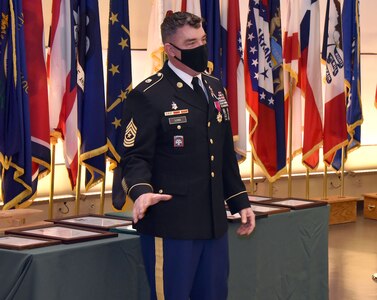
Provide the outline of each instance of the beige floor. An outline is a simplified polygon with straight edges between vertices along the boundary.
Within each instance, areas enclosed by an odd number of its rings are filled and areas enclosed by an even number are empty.
[[[377,220],[365,219],[363,217],[362,207],[358,207],[358,213],[357,222],[344,224],[331,225],[329,231],[329,278],[330,300],[377,300],[377,282],[372,280],[372,274],[377,273]]]

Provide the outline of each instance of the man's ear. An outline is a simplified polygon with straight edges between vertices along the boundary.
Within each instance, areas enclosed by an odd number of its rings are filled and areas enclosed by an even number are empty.
[[[177,54],[177,50],[169,43],[165,43],[164,45],[164,49],[166,53],[169,57],[175,57]]]

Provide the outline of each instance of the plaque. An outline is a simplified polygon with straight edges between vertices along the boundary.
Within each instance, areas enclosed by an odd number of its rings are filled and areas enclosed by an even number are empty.
[[[5,231],[5,234],[19,235],[24,236],[57,240],[65,244],[74,243],[85,241],[105,238],[116,237],[117,233],[106,231],[98,230],[90,228],[76,227],[67,225],[59,224],[48,224],[50,225],[45,225],[33,227],[27,227],[19,229],[14,229]]]
[[[282,213],[289,212],[290,210],[290,208],[280,207],[270,205],[258,204],[251,204],[251,207],[255,214],[256,213],[264,213],[268,215]]]
[[[228,210],[226,211],[227,215],[227,220],[230,222],[241,222],[241,215],[238,213],[232,215],[230,211]],[[268,214],[261,212],[257,212],[253,211],[256,219],[263,218],[268,216]]]
[[[60,241],[56,240],[47,239],[31,237],[24,236],[10,235],[6,235],[4,236],[0,236],[0,248],[12,250],[20,250],[36,248],[60,244]]]
[[[273,198],[269,197],[266,197],[254,195],[248,195],[249,201],[252,202],[262,202],[267,200],[271,200]]]
[[[118,218],[109,216],[97,215],[93,214],[84,215],[78,216],[46,220],[47,221],[52,222],[56,224],[62,224],[83,227],[98,229],[103,230],[107,230],[114,227],[124,226],[132,224],[132,221],[121,218]]]
[[[285,198],[281,199],[272,199],[265,202],[271,205],[289,208],[295,210],[296,210],[315,207],[328,205],[327,204],[327,202],[323,201],[316,201],[304,199],[296,198]]]

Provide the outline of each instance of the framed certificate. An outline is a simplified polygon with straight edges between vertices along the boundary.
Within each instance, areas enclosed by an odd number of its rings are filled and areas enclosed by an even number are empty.
[[[252,203],[251,206],[251,207],[255,214],[256,213],[264,213],[268,215],[280,213],[289,212],[290,210],[290,208],[280,207],[268,205],[260,204],[256,204]]]
[[[284,198],[282,199],[273,199],[266,202],[270,205],[289,208],[295,210],[308,208],[327,205],[327,202],[323,201],[317,201],[304,199],[294,198]]]
[[[107,230],[114,227],[124,226],[132,224],[132,221],[114,217],[99,215],[89,214],[85,215],[55,219],[45,220],[57,224],[61,224],[77,226],[82,227],[91,228],[103,230]]]
[[[77,227],[60,224],[52,224],[48,225],[45,225],[33,227],[29,227],[18,229],[9,230],[5,231],[5,234],[10,234],[17,235],[40,238],[45,238],[49,239],[58,240],[66,244],[92,240],[105,238],[116,237],[117,233],[106,231],[98,230],[90,228]]]
[[[252,202],[262,202],[267,200],[271,200],[273,198],[269,197],[266,197],[254,195],[248,195],[249,201]]]
[[[227,218],[229,222],[241,222],[241,215],[238,213],[232,215],[230,211],[227,210],[226,212],[227,214]],[[256,219],[263,218],[268,216],[268,214],[261,212],[255,212],[254,210],[255,217]]]
[[[20,250],[36,248],[48,246],[53,245],[60,244],[60,241],[56,240],[47,239],[31,237],[12,235],[7,235],[3,236],[0,236],[0,248],[12,250]]]

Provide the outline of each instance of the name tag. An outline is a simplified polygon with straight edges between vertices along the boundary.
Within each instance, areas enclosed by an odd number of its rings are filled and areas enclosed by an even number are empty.
[[[182,116],[180,117],[173,117],[169,118],[169,124],[172,125],[178,124],[187,123],[187,119],[186,116]]]

